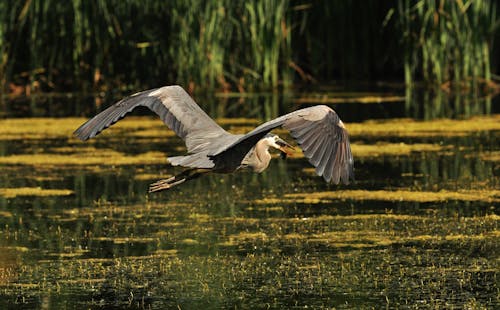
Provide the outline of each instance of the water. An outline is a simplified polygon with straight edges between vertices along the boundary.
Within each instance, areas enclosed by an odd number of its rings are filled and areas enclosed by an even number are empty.
[[[276,157],[264,174],[209,175],[182,185],[172,191],[154,195],[146,194],[149,183],[181,170],[164,165],[164,156],[182,154],[182,144],[152,116],[135,116],[116,125],[95,139],[84,144],[71,137],[71,132],[86,119],[71,116],[95,112],[83,106],[97,99],[84,99],[81,107],[71,106],[65,111],[64,99],[53,98],[53,104],[33,101],[29,112],[16,114],[17,109],[5,110],[6,116],[15,116],[0,121],[0,296],[0,308],[140,308],[313,308],[493,308],[499,305],[499,254],[500,149],[498,104],[491,100],[478,102],[457,112],[427,103],[423,109],[405,108],[406,102],[372,104],[350,103],[333,105],[350,129],[355,161],[356,183],[348,185],[328,185],[310,171],[310,166],[299,154],[284,161]],[[245,99],[216,97],[200,101],[212,116],[266,118],[306,105],[292,102],[294,97],[257,96]],[[228,118],[218,120],[231,131],[246,131],[260,121]],[[452,119],[436,122],[435,117]],[[26,119],[22,115],[44,117]]]

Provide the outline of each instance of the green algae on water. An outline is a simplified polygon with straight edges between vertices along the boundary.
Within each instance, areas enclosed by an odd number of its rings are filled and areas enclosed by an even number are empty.
[[[44,189],[40,187],[21,187],[19,188],[0,188],[0,196],[7,198],[14,198],[18,196],[37,196],[41,197],[46,196],[66,196],[74,194],[73,190],[65,189]]]
[[[485,131],[496,131],[500,130],[500,114],[494,114],[496,115],[475,117],[463,120],[443,119],[438,119],[426,121],[417,121],[410,119],[397,119],[375,120],[366,121],[361,123],[349,123],[345,125],[351,136],[361,136],[366,137],[375,136],[379,137],[384,136],[411,137],[454,136],[463,136],[470,133]]]
[[[167,164],[166,156],[164,153],[156,151],[148,152],[136,155],[126,155],[120,152],[108,149],[96,149],[94,153],[86,152],[78,154],[56,154],[50,153],[28,154],[19,154],[0,157],[0,164],[11,165],[47,166],[89,166],[94,165],[113,166],[126,165],[149,164]]]
[[[463,120],[441,119],[426,121],[417,121],[410,119],[391,119],[371,121],[367,121],[360,123],[345,123],[351,136],[394,136],[405,137],[448,136],[461,136],[472,132],[500,130],[500,113],[496,115],[476,117]],[[24,118],[20,119],[10,119],[0,120],[0,140],[33,139],[39,139],[70,138],[75,130],[88,119],[82,118]],[[109,137],[115,133],[143,137],[170,137],[174,136],[173,132],[164,127],[163,123],[155,116],[140,117],[136,116],[130,116],[104,131],[100,136]],[[233,131],[240,133],[252,130],[259,122],[255,120],[228,119],[217,119],[223,125],[235,126]]]
[[[415,191],[399,189],[400,190],[351,190],[331,191],[307,193],[295,193],[285,194],[283,198],[263,198],[255,202],[264,204],[275,203],[293,203],[295,202],[316,204],[334,200],[359,200],[397,201],[416,202],[441,202],[453,200],[460,201],[472,201],[495,202],[500,202],[500,190],[465,190],[455,191],[441,190],[436,192],[426,191]]]

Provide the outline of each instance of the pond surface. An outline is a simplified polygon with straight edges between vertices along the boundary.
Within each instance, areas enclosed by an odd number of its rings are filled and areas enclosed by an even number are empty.
[[[346,102],[330,100],[333,93],[324,90],[313,94],[299,94],[285,99],[266,95],[249,98],[214,97],[205,107],[227,130],[245,133],[264,119],[318,102],[332,103],[350,131],[355,163],[356,182],[348,185],[329,185],[316,175],[299,151],[288,160],[274,159],[265,173],[214,174],[186,183],[169,192],[147,195],[148,184],[181,170],[166,166],[165,156],[183,154],[184,144],[155,117],[137,114],[118,123],[93,140],[83,143],[70,135],[87,118],[71,116],[82,114],[92,115],[100,107],[94,97],[95,109],[71,107],[66,112],[63,99],[33,101],[24,113],[17,113],[16,102],[11,104],[0,121],[0,308],[49,309],[69,308],[102,309],[130,307],[151,309],[244,308],[494,308],[499,306],[500,236],[500,118],[498,104],[493,101],[451,101],[436,108],[431,101],[410,109],[407,101],[425,97],[384,94],[386,101],[377,99],[381,94],[362,94],[363,100],[351,98],[360,95],[342,94]],[[283,130],[276,133],[291,141]],[[22,115],[41,116],[21,119]]]

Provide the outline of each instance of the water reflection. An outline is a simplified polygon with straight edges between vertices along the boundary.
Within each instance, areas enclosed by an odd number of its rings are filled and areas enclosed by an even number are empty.
[[[500,108],[498,104],[500,97],[495,94],[485,94],[477,95],[472,92],[467,92],[463,94],[454,94],[442,89],[422,89],[418,88],[394,89],[372,85],[364,85],[352,91],[352,86],[329,88],[322,87],[302,93],[290,92],[284,93],[228,94],[222,93],[209,96],[198,94],[193,95],[200,106],[214,118],[239,118],[243,115],[248,118],[267,120],[308,105],[336,102],[332,105],[346,121],[353,122],[358,122],[370,119],[397,118],[408,117],[421,120],[429,120],[439,118],[467,118],[477,115],[487,115],[500,112]],[[8,100],[1,112],[0,117],[63,117],[80,115],[91,116],[101,111],[111,103],[119,100],[129,94],[117,92],[95,94],[77,94],[73,93],[48,95],[34,95],[28,98],[21,97]],[[150,111],[139,109],[136,115],[150,114]],[[392,100],[400,97],[402,100]]]
[[[160,123],[143,121],[152,128],[117,130],[111,135],[103,135],[89,146],[72,139],[69,130],[46,139],[18,137],[0,138],[0,160],[17,155],[50,155],[52,159],[37,162],[34,156],[16,163],[0,163],[0,265],[1,307],[48,308],[73,307],[98,308],[121,307],[152,308],[174,308],[278,307],[395,308],[417,305],[425,307],[498,307],[497,267],[499,211],[499,163],[492,154],[500,151],[498,130],[467,131],[451,136],[444,131],[422,136],[417,134],[401,137],[389,129],[382,135],[352,135],[352,145],[385,145],[381,143],[442,146],[430,152],[415,148],[409,153],[359,154],[356,158],[356,183],[333,187],[312,173],[304,158],[274,159],[264,174],[210,175],[180,186],[175,191],[154,195],[145,194],[149,183],[178,170],[155,160],[151,164],[133,163],[133,159],[152,151],[178,155],[180,142],[164,136]],[[491,101],[483,104],[480,98],[476,105],[453,110],[434,101],[418,111],[396,102],[377,104],[338,104],[334,106],[349,123],[376,118],[412,117],[418,119],[449,117],[467,118],[471,115],[497,113],[499,108]],[[218,117],[243,115],[254,118],[270,118],[292,109],[292,98],[258,96],[250,98],[207,98],[205,107]],[[393,200],[353,197],[338,199],[317,198],[319,194],[331,191],[349,193],[357,190],[413,193],[488,193],[485,199],[447,199],[423,202],[408,196]],[[109,153],[111,149],[121,153],[114,155],[131,162],[85,163],[86,157]],[[75,129],[82,120],[56,119],[51,124]],[[249,125],[225,119],[225,127],[243,131]],[[33,101],[32,108],[44,117],[51,111],[35,108],[42,103]],[[84,109],[76,107],[57,115],[81,114]],[[33,189],[31,194],[16,195],[15,188]],[[67,189],[73,194],[44,192],[50,189]],[[370,129],[370,122],[355,125]],[[55,161],[77,155],[72,161]]]
[[[408,115],[414,118],[428,120],[438,118],[468,118],[477,115],[487,115],[493,113],[498,113],[498,105],[493,105],[494,100],[498,101],[498,98],[494,99],[494,95],[486,95],[482,96],[474,95],[472,92],[463,94],[452,94],[440,89],[426,91],[420,90],[414,90],[408,89],[406,92],[405,109]],[[416,105],[415,101],[422,104]]]

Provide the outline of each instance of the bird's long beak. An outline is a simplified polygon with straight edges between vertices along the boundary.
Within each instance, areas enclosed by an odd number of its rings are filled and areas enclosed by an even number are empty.
[[[295,148],[291,145],[285,141],[280,138],[279,137],[276,141],[276,145],[277,143],[280,148],[279,149],[285,157],[287,154],[288,156],[292,155]]]

